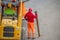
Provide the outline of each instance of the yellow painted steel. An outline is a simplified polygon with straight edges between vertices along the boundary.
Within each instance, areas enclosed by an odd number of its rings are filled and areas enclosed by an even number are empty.
[[[22,4],[22,9],[23,13],[22,11],[23,18],[24,17],[27,11],[25,5],[23,1]]]
[[[22,0],[21,1],[19,4],[18,12],[19,10],[18,15],[18,20],[5,19],[1,19],[3,20],[0,19],[1,23],[0,21],[1,24],[0,27],[0,40],[21,40],[21,35],[22,23],[22,11],[23,13],[22,8],[22,2],[23,4]],[[4,30],[5,25],[6,26],[11,26],[14,28],[14,37],[5,37],[3,36]],[[1,13],[0,15],[1,16]],[[0,17],[0,18],[1,18],[2,17]],[[8,25],[6,25],[6,24],[7,24]]]
[[[1,22],[0,29],[0,40],[21,40],[21,35],[22,23],[22,18],[25,14],[26,13],[26,9],[24,3],[23,1],[22,3],[22,0],[21,1],[19,4],[18,11],[18,20],[5,19],[2,19],[1,21],[1,17],[2,13],[0,13],[0,24]],[[3,36],[4,30],[5,25],[6,26],[11,26],[14,28],[14,37],[5,37]],[[1,0],[0,0],[0,4],[1,3]],[[0,6],[1,6],[2,5],[0,5]],[[6,25],[6,24],[7,24],[8,25]]]

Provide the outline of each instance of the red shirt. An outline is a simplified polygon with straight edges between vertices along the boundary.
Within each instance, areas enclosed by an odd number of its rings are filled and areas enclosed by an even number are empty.
[[[34,22],[34,18],[38,17],[35,15],[34,16],[32,12],[28,12],[28,14],[27,12],[24,18],[27,19],[28,22]]]

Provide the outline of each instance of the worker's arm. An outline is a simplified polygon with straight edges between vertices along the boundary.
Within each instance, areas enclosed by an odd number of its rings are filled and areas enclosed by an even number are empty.
[[[27,20],[27,12],[26,15],[24,17],[25,20]]]
[[[33,13],[33,17],[36,18],[37,18],[37,13],[35,16]]]

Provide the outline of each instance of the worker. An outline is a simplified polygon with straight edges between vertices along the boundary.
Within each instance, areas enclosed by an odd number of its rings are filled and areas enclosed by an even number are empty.
[[[12,4],[10,3],[8,3],[7,7],[4,11],[4,15],[8,15],[13,16],[15,13],[12,8]]]
[[[34,18],[38,17],[36,16],[38,15],[34,15],[32,12],[32,8],[29,8],[29,10],[24,17],[27,21],[28,29],[28,40],[30,37],[30,31],[32,31],[32,37],[34,40],[35,36],[34,38],[35,34],[34,36],[35,32],[34,23]]]

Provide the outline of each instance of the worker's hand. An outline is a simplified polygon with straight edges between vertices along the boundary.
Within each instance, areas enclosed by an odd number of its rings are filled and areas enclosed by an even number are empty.
[[[37,13],[34,14],[37,16]]]
[[[37,11],[35,11],[35,15],[37,15]]]
[[[35,11],[35,15],[37,19],[37,11]]]
[[[25,19],[26,21],[28,20],[26,19]]]

